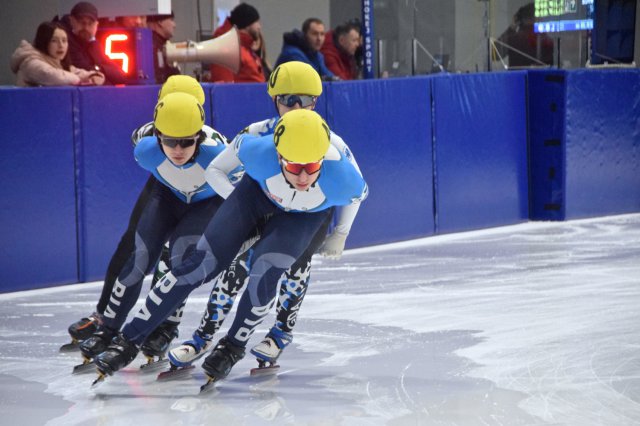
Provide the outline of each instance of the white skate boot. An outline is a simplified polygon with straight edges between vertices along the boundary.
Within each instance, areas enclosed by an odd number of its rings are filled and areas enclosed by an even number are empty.
[[[276,370],[280,367],[275,363],[283,351],[291,342],[293,337],[291,333],[287,333],[274,327],[273,327],[261,342],[252,348],[250,352],[257,358],[258,364],[258,368],[251,369],[251,375],[261,374],[267,370]]]
[[[193,363],[195,361],[206,354],[209,349],[213,346],[213,341],[202,339],[198,334],[194,333],[191,340],[185,342],[181,345],[169,351],[168,356],[170,363],[170,370],[160,373],[157,378],[159,380],[166,380],[183,376],[185,372],[194,368]]]

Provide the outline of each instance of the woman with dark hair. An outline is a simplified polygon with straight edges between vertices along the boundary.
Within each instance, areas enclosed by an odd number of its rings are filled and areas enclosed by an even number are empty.
[[[266,48],[264,38],[262,32],[258,32],[255,36],[253,43],[251,47],[252,50],[260,60],[262,67],[263,73],[265,77],[265,81],[268,81],[270,75],[272,71],[272,68],[267,59]]]
[[[17,74],[16,86],[47,86],[70,85],[103,85],[105,78],[102,72],[79,69],[70,65],[68,54],[68,36],[64,28],[58,22],[43,22],[38,27],[33,45],[22,39],[19,46],[12,55],[11,64],[12,71]]]

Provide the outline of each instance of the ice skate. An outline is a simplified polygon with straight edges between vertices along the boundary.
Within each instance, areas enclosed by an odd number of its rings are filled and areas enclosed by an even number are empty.
[[[159,374],[157,380],[161,381],[184,377],[189,374],[194,367],[193,362],[205,355],[208,350],[212,345],[212,342],[201,338],[197,333],[194,332],[193,339],[185,342],[178,347],[168,352],[168,356],[170,364],[170,369]]]
[[[110,375],[131,363],[137,355],[139,348],[133,343],[120,334],[118,333],[106,350],[96,357],[94,361],[98,370],[99,375],[103,376]],[[97,380],[102,380],[99,376]]]
[[[74,366],[73,370],[73,374],[80,374],[94,370],[95,365],[92,360],[99,354],[106,350],[112,339],[116,333],[115,331],[106,327],[102,327],[90,337],[83,341],[79,346],[83,360],[82,364]]]
[[[255,376],[275,373],[279,370],[279,366],[276,362],[286,346],[290,344],[293,337],[291,333],[287,333],[273,327],[262,342],[253,347],[250,352],[256,357],[259,366],[250,370],[250,375]]]
[[[155,370],[166,365],[167,360],[165,356],[172,340],[178,336],[178,325],[170,322],[165,322],[160,325],[150,334],[142,345],[141,350],[148,361],[140,367],[142,369],[147,372]]]
[[[79,347],[84,358],[91,359],[106,350],[114,336],[116,335],[116,331],[107,327],[101,327],[91,336],[82,342]]]
[[[235,364],[244,357],[245,351],[244,347],[237,346],[228,341],[226,337],[220,340],[211,354],[207,357],[202,365],[209,380],[201,388],[201,393],[208,391],[216,381],[226,378]]]
[[[71,337],[71,342],[63,345],[59,348],[60,352],[69,352],[78,350],[80,343],[90,337],[97,329],[97,328],[101,323],[101,315],[94,312],[91,316],[83,318],[69,326],[68,332]]]

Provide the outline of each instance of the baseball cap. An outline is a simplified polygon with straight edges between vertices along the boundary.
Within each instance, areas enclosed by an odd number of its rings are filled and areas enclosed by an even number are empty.
[[[89,2],[80,2],[75,4],[71,10],[70,14],[75,17],[87,16],[97,21],[98,19],[98,11],[95,5]]]

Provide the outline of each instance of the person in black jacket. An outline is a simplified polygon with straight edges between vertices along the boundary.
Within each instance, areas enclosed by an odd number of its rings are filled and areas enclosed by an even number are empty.
[[[162,15],[150,15],[146,17],[147,27],[152,30],[154,59],[154,70],[156,83],[163,84],[169,76],[180,74],[180,69],[167,62],[166,56],[163,49],[166,43],[173,37],[174,31],[176,26],[173,13]]]
[[[58,21],[65,27],[69,36],[69,57],[73,66],[87,70],[98,71],[102,72],[106,79],[105,84],[124,84],[128,81],[126,75],[118,65],[106,56],[96,39],[96,35],[98,27],[98,12],[96,7],[92,3],[86,2],[78,2],[71,10],[70,15],[66,15]]]

